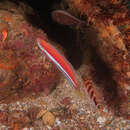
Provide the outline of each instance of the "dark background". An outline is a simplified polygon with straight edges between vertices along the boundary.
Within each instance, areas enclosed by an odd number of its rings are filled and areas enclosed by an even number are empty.
[[[76,40],[77,32],[68,26],[62,25],[59,24],[54,22],[51,17],[51,13],[54,9],[53,6],[56,5],[60,4],[61,0],[43,0],[42,3],[40,1],[36,0],[23,0],[24,3],[27,4],[33,8],[37,15],[38,14],[40,17],[40,19],[36,18],[35,16],[33,17],[28,16],[31,23],[34,24],[40,28],[42,28],[43,29],[46,34],[47,32],[48,37],[52,40],[56,42],[62,46],[65,49],[67,58],[71,63],[74,67],[76,69],[78,69],[80,66],[81,65],[83,56],[82,55],[82,51],[80,49]]]

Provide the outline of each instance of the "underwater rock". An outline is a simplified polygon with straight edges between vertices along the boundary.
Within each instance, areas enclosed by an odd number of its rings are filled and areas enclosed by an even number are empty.
[[[128,33],[129,27],[128,16],[129,18],[128,12],[129,12],[127,8],[126,3],[121,1],[116,3],[112,1],[107,1],[103,0],[99,2],[95,0],[90,1],[88,0],[77,0],[68,1],[70,0],[65,0],[68,5],[69,9],[73,12],[73,15],[75,10],[81,14],[82,15],[86,16],[86,25],[88,25],[88,27],[84,33],[82,37],[85,39],[87,44],[89,41],[89,45],[94,47],[96,51],[96,52],[105,64],[109,69],[112,76],[112,78],[116,83],[115,87],[117,94],[119,98],[120,102],[117,106],[118,106],[118,110],[125,115],[124,113],[128,114],[128,102],[129,98],[128,95],[130,88],[130,79],[129,75],[130,69],[130,61],[129,40]],[[126,108],[122,109],[123,105]],[[83,46],[81,42],[81,47],[86,45],[84,45]],[[119,8],[123,10],[119,10],[119,9]]]
[[[0,30],[2,35],[0,45],[0,90],[1,88],[0,95],[0,101],[8,99],[11,96],[19,91],[20,91],[20,94],[25,93],[26,93],[24,96],[28,95],[29,92],[43,92],[47,95],[55,88],[60,78],[59,77],[59,72],[55,66],[50,62],[37,46],[36,41],[37,37],[39,37],[43,39],[48,39],[45,33],[36,27],[33,27],[26,16],[26,14],[31,15],[35,15],[31,8],[26,5],[22,4],[24,3],[18,5],[12,2],[4,1],[6,2],[1,3],[0,6],[0,24],[1,28]],[[13,100],[18,99],[12,97]],[[7,29],[5,30],[3,32],[3,29]],[[15,11],[11,10],[15,9]]]

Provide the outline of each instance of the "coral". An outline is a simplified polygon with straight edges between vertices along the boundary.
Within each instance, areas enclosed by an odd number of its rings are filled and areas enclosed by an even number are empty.
[[[26,19],[24,15],[26,9],[21,11],[21,7],[17,9],[17,5],[13,4],[11,6],[12,9],[15,8],[15,12],[11,13],[10,12],[8,8],[9,7],[5,7],[8,9],[0,9],[0,17],[2,18],[0,21],[1,25],[0,30],[1,37],[0,52],[0,84],[1,88],[0,97],[0,101],[4,99],[4,100],[11,95],[13,94],[11,93],[16,93],[21,90],[22,91],[27,93],[32,92],[45,92],[46,96],[47,95],[55,88],[56,83],[58,83],[59,79],[59,72],[55,66],[47,59],[46,58],[38,48],[36,43],[36,37],[40,37],[44,39],[48,39],[43,31],[33,27]],[[32,10],[29,9],[28,11],[30,14]]]
[[[112,1],[114,0],[109,1],[101,0],[103,1],[91,0],[80,0],[76,1],[74,0],[70,1],[66,0],[71,10],[72,7],[77,9],[77,11],[79,11],[81,15],[85,15],[87,19],[86,22],[87,25],[91,24],[90,28],[85,32],[84,31],[85,36],[82,37],[86,38],[86,41],[89,41],[90,46],[93,46],[101,59],[103,60],[111,72],[112,79],[116,82],[117,85],[115,87],[121,103],[117,105],[119,105],[118,110],[122,108],[122,106],[124,106],[126,111],[126,114],[128,114],[128,107],[126,107],[122,104],[127,104],[128,102],[128,97],[127,93],[130,88],[130,81],[129,83],[130,78],[129,76],[130,68],[129,43],[129,35],[128,37],[129,31],[128,32],[129,26],[129,12],[127,8],[126,7],[126,3],[128,2],[120,1]],[[94,35],[94,39],[90,40],[89,38],[93,36],[91,35]],[[124,111],[123,114],[124,116]]]

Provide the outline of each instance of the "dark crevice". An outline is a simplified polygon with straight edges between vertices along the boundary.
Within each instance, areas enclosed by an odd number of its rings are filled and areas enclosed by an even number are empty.
[[[56,42],[62,46],[66,51],[67,58],[71,63],[74,67],[76,69],[78,69],[80,66],[82,62],[82,52],[78,46],[77,47],[76,35],[77,37],[77,32],[67,26],[65,26],[58,24],[53,21],[51,17],[51,13],[53,9],[53,7],[52,9],[53,4],[60,3],[61,0],[54,0],[56,1],[48,0],[46,3],[42,4],[39,2],[35,1],[27,0],[29,1],[24,1],[24,2],[29,4],[34,10],[38,15],[32,14],[26,14],[27,16],[28,21],[35,26],[39,27],[37,28],[42,28],[47,35],[49,39],[50,39]]]
[[[115,111],[115,115],[118,107],[119,107],[120,103],[120,99],[121,100],[117,90],[118,89],[117,86],[118,86],[116,82],[113,79],[113,72],[111,70],[101,58],[98,54],[94,47],[90,45],[89,44],[92,53],[92,57],[91,62],[93,67],[94,65],[94,70],[91,71],[91,75],[93,79],[93,80],[97,85],[101,89],[102,89],[104,93],[103,92],[104,99],[106,103],[108,106],[109,107]],[[118,100],[119,102],[117,102]]]

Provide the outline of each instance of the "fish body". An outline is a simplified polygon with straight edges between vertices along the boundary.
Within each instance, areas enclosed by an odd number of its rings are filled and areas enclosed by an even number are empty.
[[[73,86],[77,88],[78,86],[78,82],[75,75],[74,70],[70,63],[68,62],[66,58],[59,53],[58,50],[54,49],[56,48],[44,40],[40,38],[37,38],[37,43],[39,47],[47,56],[58,68],[66,77],[73,85]]]
[[[55,10],[53,11],[52,11],[51,15],[53,20],[58,23],[60,24],[67,25],[79,25],[77,26],[85,25],[85,22],[80,20],[80,19],[77,18],[73,16],[67,12],[63,10]]]

